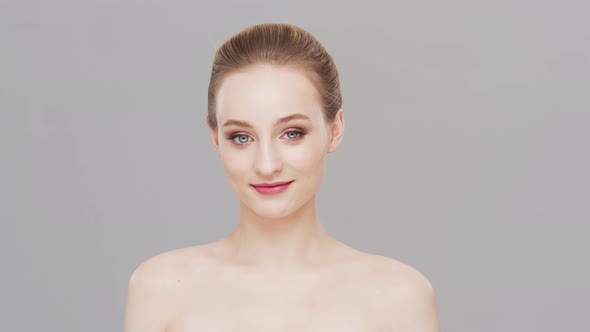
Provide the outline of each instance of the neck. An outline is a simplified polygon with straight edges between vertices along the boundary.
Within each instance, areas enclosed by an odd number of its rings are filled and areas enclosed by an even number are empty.
[[[319,256],[319,252],[323,250],[331,239],[319,221],[315,204],[315,198],[311,200],[296,212],[283,218],[275,219],[263,218],[244,206],[240,205],[240,220],[235,230],[227,237],[232,255],[236,261],[250,265],[274,269],[299,266]]]

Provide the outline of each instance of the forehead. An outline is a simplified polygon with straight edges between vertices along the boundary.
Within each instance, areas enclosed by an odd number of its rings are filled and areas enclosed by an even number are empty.
[[[220,124],[229,119],[242,120],[252,122],[269,123],[279,118],[296,113],[301,113],[311,118],[319,120],[322,116],[321,107],[317,100],[317,92],[314,86],[301,70],[293,68],[268,65],[259,65],[246,70],[229,74],[224,80],[218,92],[217,99],[217,117]]]

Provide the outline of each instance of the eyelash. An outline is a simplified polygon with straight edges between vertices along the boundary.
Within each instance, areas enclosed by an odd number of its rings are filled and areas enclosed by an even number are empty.
[[[236,142],[236,138],[243,136],[248,137],[251,141],[251,137],[249,136],[250,135],[237,133],[238,134],[233,134],[228,137],[228,140],[232,141],[234,144],[239,145],[244,145],[248,143],[250,142],[242,143]],[[284,136],[289,133],[297,133],[298,135],[296,138],[292,139],[287,139],[290,141],[296,141],[300,139],[307,134],[305,132],[301,130],[290,130],[286,132],[282,135]]]

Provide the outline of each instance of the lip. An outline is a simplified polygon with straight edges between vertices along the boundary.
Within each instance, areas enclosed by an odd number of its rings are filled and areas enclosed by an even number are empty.
[[[264,183],[252,184],[252,187],[259,193],[265,195],[273,195],[281,193],[285,191],[294,180],[290,180],[292,181],[284,181],[269,183]]]

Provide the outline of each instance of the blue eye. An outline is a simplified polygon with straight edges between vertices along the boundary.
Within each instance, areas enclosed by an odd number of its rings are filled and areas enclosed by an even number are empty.
[[[247,135],[239,134],[241,135],[235,135],[230,138],[234,143],[239,144],[245,144],[249,142],[250,141],[250,137]]]
[[[299,131],[289,131],[285,133],[285,136],[290,140],[295,140],[299,138],[303,135],[303,133]]]

